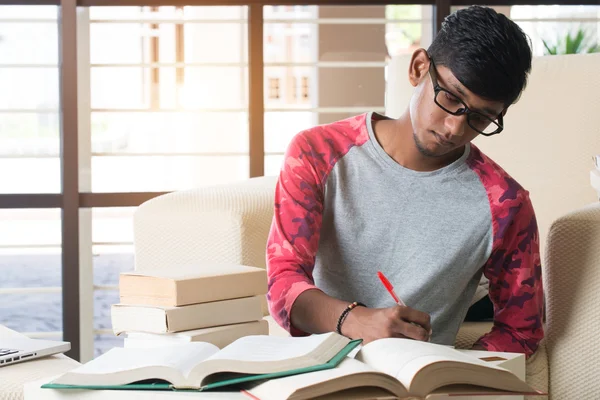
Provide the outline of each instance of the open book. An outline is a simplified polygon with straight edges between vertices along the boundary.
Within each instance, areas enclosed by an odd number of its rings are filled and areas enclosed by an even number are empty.
[[[141,348],[115,348],[87,363],[62,375],[43,387],[48,388],[125,389],[153,389],[157,390],[182,389],[194,389],[205,390],[258,379],[265,379],[335,367],[361,340],[353,341],[335,333],[329,333],[299,338],[264,336],[246,336],[221,349],[209,343],[199,342],[157,348],[152,350]],[[148,382],[151,380],[160,380],[163,382]]]
[[[470,356],[467,352],[440,345],[406,339],[391,338],[377,340],[362,347],[356,354],[355,359],[347,358],[334,369],[286,377],[257,384],[247,390],[250,394],[261,400],[282,399],[296,400],[311,399],[321,396],[328,399],[341,399],[340,394],[349,389],[356,388],[363,390],[383,390],[400,399],[407,397],[430,399],[443,395],[473,395],[510,393],[515,394],[541,394],[511,372],[492,363]],[[372,398],[381,398],[375,394]]]

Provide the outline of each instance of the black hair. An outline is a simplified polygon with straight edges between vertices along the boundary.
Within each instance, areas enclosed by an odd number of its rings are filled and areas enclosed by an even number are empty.
[[[532,52],[529,39],[518,25],[505,16],[488,7],[472,6],[453,13],[445,18],[439,31],[427,51],[436,64],[446,66],[462,84],[475,94],[483,98],[503,102],[507,107],[518,99],[527,82],[527,76],[531,69]]]

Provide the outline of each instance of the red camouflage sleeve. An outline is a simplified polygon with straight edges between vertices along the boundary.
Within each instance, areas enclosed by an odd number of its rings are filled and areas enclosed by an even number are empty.
[[[267,298],[270,314],[278,324],[295,336],[307,335],[291,325],[290,316],[293,303],[300,294],[309,289],[316,289],[313,278],[313,271],[319,242],[324,202],[324,188],[327,177],[338,160],[346,154],[354,146],[363,144],[368,138],[365,114],[328,125],[319,126],[300,133],[294,137],[287,149],[275,191],[274,215],[267,243],[267,260],[268,288]]]
[[[493,247],[491,255],[484,267],[484,274],[489,280],[489,294],[494,307],[494,324],[491,331],[476,342],[491,351],[524,353],[528,356],[535,352],[544,335],[542,323],[544,306],[538,229],[534,211],[527,191],[490,159],[473,146],[472,155],[469,159],[470,166],[479,176],[486,189],[491,208],[493,229]]]

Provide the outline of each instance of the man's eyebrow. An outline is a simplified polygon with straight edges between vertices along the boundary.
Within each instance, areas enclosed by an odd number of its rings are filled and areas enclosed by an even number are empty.
[[[462,89],[457,83],[452,83],[453,88],[462,96],[465,97],[467,96],[465,92]]]
[[[484,113],[491,117],[496,117],[500,114],[495,111],[495,110],[488,108],[485,108],[481,109],[473,109],[473,111],[483,112]],[[452,86],[463,98],[467,96],[463,89],[456,83],[454,82],[453,81]]]

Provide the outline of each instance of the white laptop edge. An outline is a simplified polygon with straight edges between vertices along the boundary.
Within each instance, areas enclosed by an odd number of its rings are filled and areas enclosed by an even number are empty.
[[[0,349],[11,349],[18,350],[18,352],[5,355],[0,355],[0,367],[51,355],[65,352],[70,350],[71,346],[70,342],[48,340],[25,338],[8,338],[4,339],[0,339]]]

